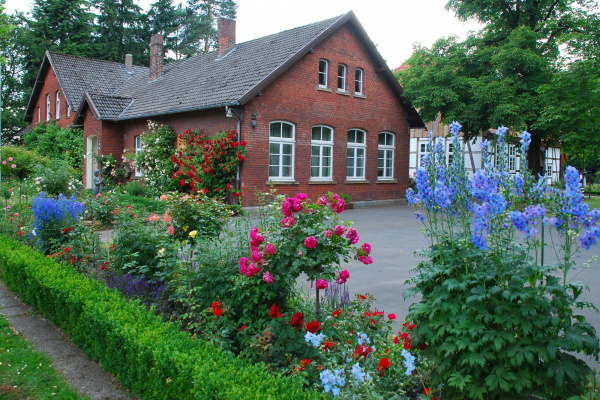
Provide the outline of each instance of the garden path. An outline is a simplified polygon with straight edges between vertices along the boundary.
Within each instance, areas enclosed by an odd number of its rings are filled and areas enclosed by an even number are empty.
[[[32,343],[36,350],[44,353],[52,359],[54,367],[62,374],[70,385],[85,396],[89,396],[90,400],[118,400],[135,398],[119,387],[119,383],[115,377],[104,371],[101,367],[90,360],[76,347],[70,342],[64,333],[55,327],[47,320],[32,312],[31,307],[24,304],[0,281],[0,312],[9,322],[11,326]]]

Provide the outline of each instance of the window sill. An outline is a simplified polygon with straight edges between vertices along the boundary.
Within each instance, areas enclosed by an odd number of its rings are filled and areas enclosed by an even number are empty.
[[[310,185],[323,185],[336,184],[338,183],[334,180],[309,180],[308,183]]]
[[[391,179],[378,178],[376,182],[376,183],[381,184],[394,184],[398,183],[397,179]]]
[[[317,84],[316,89],[319,91],[327,92],[331,93],[332,91],[333,90],[326,87],[318,86]]]
[[[265,183],[268,185],[298,185],[299,183],[298,181],[294,180],[270,180]]]
[[[360,94],[355,93],[354,96],[355,98],[366,99],[367,97],[366,95]]]
[[[337,90],[336,93],[340,95],[349,96],[350,96],[350,93],[349,92]]]
[[[348,179],[343,183],[348,184],[369,184],[370,182],[369,180],[359,179],[354,180],[352,179]]]

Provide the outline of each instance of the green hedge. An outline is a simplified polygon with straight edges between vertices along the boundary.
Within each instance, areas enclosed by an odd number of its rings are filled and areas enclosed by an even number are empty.
[[[89,356],[100,362],[106,370],[115,374],[124,386],[146,399],[315,399],[321,397],[319,393],[303,390],[300,380],[275,377],[267,372],[263,365],[252,364],[241,358],[237,358],[201,340],[192,340],[189,334],[179,331],[173,323],[166,323],[138,303],[125,300],[119,293],[109,289],[103,284],[80,274],[69,266],[57,263],[32,249],[20,245],[12,239],[0,235],[0,267],[2,279],[10,289],[18,293],[23,301],[34,306],[49,319],[69,334],[74,343]]]

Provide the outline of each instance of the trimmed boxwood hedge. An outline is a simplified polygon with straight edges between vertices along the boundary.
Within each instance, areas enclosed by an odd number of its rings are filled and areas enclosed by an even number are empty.
[[[121,384],[145,399],[321,399],[320,393],[303,389],[299,379],[276,377],[268,373],[263,365],[250,363],[246,360],[232,355],[201,340],[193,340],[189,334],[179,331],[174,324],[165,322],[138,303],[128,301],[115,291],[109,289],[103,284],[78,273],[68,265],[60,264],[32,249],[19,244],[11,238],[0,236],[0,269],[2,279],[10,289],[18,293],[23,301],[36,307],[40,312],[70,335],[73,342],[90,357],[100,362],[105,369],[118,377]]]

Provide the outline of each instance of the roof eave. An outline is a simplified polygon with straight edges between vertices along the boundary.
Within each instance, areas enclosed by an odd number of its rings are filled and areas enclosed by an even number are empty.
[[[124,117],[119,117],[114,121],[122,121],[138,119],[146,118],[155,117],[166,115],[204,110],[216,108],[223,108],[227,106],[238,106],[242,104],[238,101],[229,102],[220,104],[210,105],[200,107],[196,107],[185,109],[180,109],[166,112],[145,114],[128,116]]]

